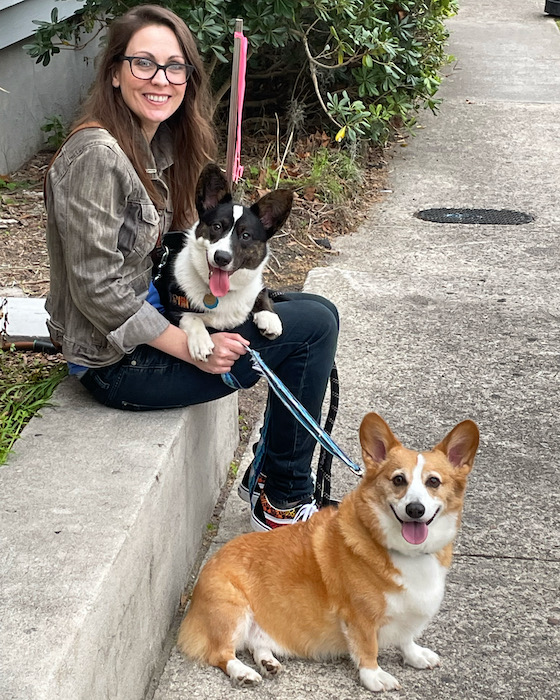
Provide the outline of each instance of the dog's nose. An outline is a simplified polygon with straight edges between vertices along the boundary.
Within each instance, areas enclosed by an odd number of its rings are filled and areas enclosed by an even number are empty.
[[[425,511],[425,507],[419,502],[414,502],[407,504],[405,509],[406,513],[410,518],[415,519],[419,519],[424,515]]]
[[[223,267],[227,265],[231,262],[232,258],[232,254],[227,251],[216,251],[214,255],[214,261],[219,267]]]

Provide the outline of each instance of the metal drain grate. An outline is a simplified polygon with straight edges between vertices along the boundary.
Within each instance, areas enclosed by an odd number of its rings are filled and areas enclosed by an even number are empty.
[[[420,211],[415,214],[416,217],[426,221],[441,223],[480,224],[517,225],[529,223],[535,220],[533,216],[522,212],[510,210],[478,209],[442,208],[434,208]]]

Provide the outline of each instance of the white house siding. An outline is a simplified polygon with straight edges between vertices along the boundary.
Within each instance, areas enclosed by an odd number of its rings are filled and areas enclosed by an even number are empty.
[[[33,19],[48,20],[53,6],[59,10],[59,19],[70,15],[83,3],[72,0],[0,0],[0,87],[9,92],[0,91],[0,174],[13,172],[45,145],[45,135],[40,129],[48,117],[58,115],[68,123],[74,118],[77,108],[86,95],[93,76],[93,58],[99,50],[97,41],[81,51],[65,50],[53,57],[48,67],[36,63],[22,48],[30,39],[34,30]]]

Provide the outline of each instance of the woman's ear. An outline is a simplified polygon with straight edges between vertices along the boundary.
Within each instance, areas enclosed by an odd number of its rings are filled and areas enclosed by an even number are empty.
[[[120,81],[118,76],[116,72],[113,75],[112,80],[112,84],[114,88],[119,88],[120,86]]]

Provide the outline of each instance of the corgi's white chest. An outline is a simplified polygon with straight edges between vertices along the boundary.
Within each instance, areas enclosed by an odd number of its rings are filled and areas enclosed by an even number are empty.
[[[386,617],[389,621],[380,629],[379,636],[380,646],[398,644],[403,635],[408,634],[414,637],[420,634],[425,627],[435,615],[439,609],[443,598],[447,569],[441,565],[435,555],[427,554],[412,557],[393,552],[392,557],[395,567],[402,573],[396,580],[402,586],[402,590],[396,593],[386,593]]]

